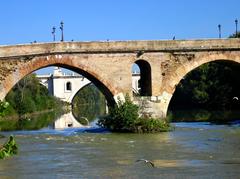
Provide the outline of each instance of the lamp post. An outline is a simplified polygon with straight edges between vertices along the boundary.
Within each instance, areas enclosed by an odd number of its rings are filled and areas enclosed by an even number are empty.
[[[62,20],[60,24],[61,26],[60,25],[61,33],[61,40],[63,43],[64,39],[63,30],[63,26],[64,24]]]
[[[238,20],[236,18],[235,22],[236,28],[236,37],[237,39],[238,27]]]
[[[219,23],[218,27],[219,33],[219,38],[221,38],[221,25]]]
[[[56,29],[54,25],[52,29],[53,41],[55,41],[55,33]]]

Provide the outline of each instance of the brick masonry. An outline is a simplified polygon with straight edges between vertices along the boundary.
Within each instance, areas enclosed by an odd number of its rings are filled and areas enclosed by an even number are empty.
[[[129,41],[107,42],[70,42],[48,43],[24,45],[0,46],[0,99],[3,99],[12,87],[21,79],[28,74],[38,69],[49,66],[54,65],[70,69],[87,77],[104,93],[110,105],[115,103],[117,98],[124,99],[124,95],[128,94],[132,95],[132,77],[131,72],[133,63],[138,60],[145,60],[151,65],[152,92],[152,96],[143,99],[148,103],[147,107],[150,114],[155,117],[162,117],[166,116],[169,103],[177,85],[182,78],[189,72],[201,65],[205,63],[217,60],[230,60],[240,63],[240,39],[216,39],[214,40],[188,40],[166,41]],[[142,98],[135,100],[137,104]]]

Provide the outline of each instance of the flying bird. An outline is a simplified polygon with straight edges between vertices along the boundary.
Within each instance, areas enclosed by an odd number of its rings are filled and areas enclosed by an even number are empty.
[[[236,97],[233,97],[233,100],[239,100],[238,97],[234,96]]]
[[[149,164],[153,167],[155,167],[153,162],[150,161],[145,159],[139,159],[135,161],[138,162],[143,162],[147,164]]]

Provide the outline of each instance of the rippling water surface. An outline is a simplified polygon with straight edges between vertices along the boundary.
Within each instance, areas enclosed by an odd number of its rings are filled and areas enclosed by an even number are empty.
[[[86,132],[82,129],[74,129],[60,130],[44,129],[37,131],[22,131],[7,133],[3,133],[7,135],[14,134],[20,150],[18,155],[4,160],[0,160],[0,178],[35,178],[33,179],[42,178],[239,178],[240,174],[240,128],[238,124],[229,126],[225,125],[211,125],[208,123],[174,123],[175,131],[171,132],[156,134],[115,134],[99,130],[90,130]],[[142,158],[150,160],[155,164],[154,168],[143,162],[134,162]],[[1,139],[2,144],[6,139]]]

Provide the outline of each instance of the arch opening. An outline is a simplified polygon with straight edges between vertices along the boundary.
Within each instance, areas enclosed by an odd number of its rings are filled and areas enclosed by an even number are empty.
[[[234,120],[240,117],[240,77],[239,79],[240,71],[240,64],[234,61],[226,60],[216,60],[211,62],[206,63],[194,69],[186,74],[176,87],[176,89],[170,101],[168,108],[168,115],[172,114],[174,121],[202,121],[225,122]]]
[[[99,87],[97,87],[90,81],[81,75],[72,72],[69,74],[63,73],[62,68],[61,70],[59,66],[54,68],[53,74],[48,74],[40,75],[39,80],[35,70],[22,78],[9,92],[6,97],[6,101],[11,101],[11,108],[13,108],[9,110],[13,110],[21,117],[25,121],[31,118],[26,118],[26,113],[34,113],[38,111],[50,109],[54,109],[53,103],[58,102],[55,100],[50,98],[49,94],[58,98],[60,98],[53,93],[54,89],[60,90],[60,93],[68,92],[66,93],[74,92],[74,96],[76,97],[76,82],[81,83],[80,88],[86,88],[86,86],[94,86],[95,93],[99,94]],[[105,95],[101,93],[101,98],[104,99],[104,105],[102,109],[101,108],[102,115],[105,114],[106,108],[106,103],[107,99]],[[100,115],[96,113],[96,108],[85,108],[85,112],[88,109],[87,114],[90,115],[93,109],[95,119]],[[59,100],[60,103],[57,105],[58,107],[63,106],[67,106],[67,104],[62,102]],[[104,93],[107,94],[111,94],[110,90]],[[104,85],[99,82],[96,84],[100,84],[104,87]],[[86,97],[91,98],[91,94]],[[59,83],[59,80],[62,80],[62,83]],[[14,110],[16,106],[18,110]],[[85,117],[90,118],[89,116],[83,116]],[[78,81],[71,81],[75,79]],[[95,79],[96,82],[99,79]],[[68,69],[63,69],[69,71]],[[94,100],[97,98],[92,98]],[[79,117],[78,115],[74,117]],[[71,127],[70,125],[66,127]],[[60,100],[67,101],[62,99]],[[105,89],[107,87],[101,89]],[[85,96],[86,92],[83,96]],[[69,94],[70,96],[73,94]],[[81,114],[81,116],[85,114]]]
[[[85,122],[92,122],[98,117],[106,114],[106,100],[104,96],[93,83],[89,83],[79,90],[75,95],[72,100],[72,112],[76,119],[82,124],[88,124]],[[87,121],[84,119],[87,118]]]
[[[15,81],[17,82],[9,89],[7,89],[8,93],[4,95],[6,96],[11,89],[15,85],[22,79],[29,74],[30,74],[36,71],[46,68],[56,67],[59,68],[63,68],[65,69],[73,72],[79,74],[93,83],[104,95],[106,99],[107,103],[107,105],[112,106],[114,106],[116,103],[113,97],[114,96],[111,90],[112,89],[109,89],[107,85],[99,79],[98,78],[97,74],[92,74],[89,72],[84,70],[80,67],[73,66],[68,64],[63,63],[65,64],[54,62],[53,63],[45,65],[43,65],[40,67],[33,69],[29,68],[27,69],[32,71],[28,71],[24,73],[26,74],[21,74],[24,75],[20,77],[19,81]],[[67,84],[61,88],[65,88],[65,90],[70,89],[70,87],[73,88],[72,84],[68,84],[68,88],[67,85]],[[52,88],[51,85],[50,88]],[[53,88],[52,90],[54,90]]]
[[[133,73],[134,72],[140,76],[140,78],[136,81],[137,80],[133,80],[134,76],[134,73],[133,74],[132,81],[132,85],[134,89],[134,94],[137,94],[141,96],[151,96],[152,94],[152,82],[151,71],[151,67],[149,63],[147,61],[143,60],[138,60],[133,64],[132,69]],[[137,76],[136,74],[135,76]]]
[[[108,88],[108,87],[101,82],[101,81],[91,74],[86,71],[85,71],[80,68],[75,67],[67,65],[57,64],[54,65],[64,68],[65,68],[83,76],[85,78],[86,78],[94,84],[104,95],[108,103],[108,105],[112,106],[116,104],[115,103],[112,92]]]

